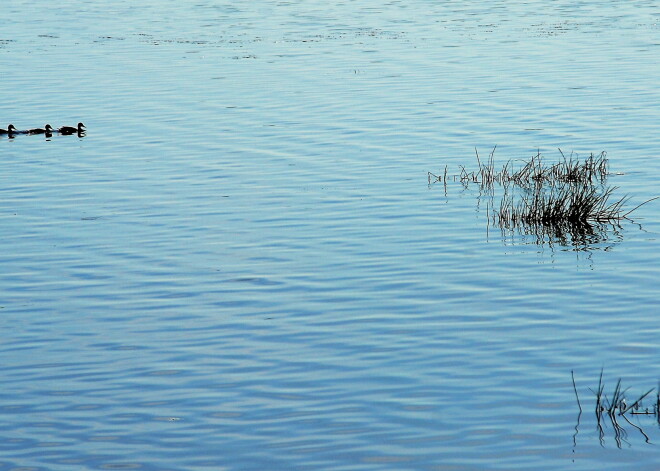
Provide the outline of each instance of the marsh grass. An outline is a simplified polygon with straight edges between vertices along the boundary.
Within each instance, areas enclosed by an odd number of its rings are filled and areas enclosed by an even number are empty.
[[[559,149],[562,159],[550,165],[539,151],[528,160],[524,161],[517,161],[509,160],[497,170],[494,159],[495,147],[484,161],[480,158],[477,148],[475,151],[478,169],[468,170],[464,165],[459,165],[460,173],[448,176],[446,165],[442,175],[438,175],[428,172],[428,183],[455,181],[459,181],[465,185],[475,184],[486,186],[514,184],[526,188],[537,183],[590,183],[603,182],[608,174],[608,160],[604,151],[596,155],[592,154],[582,162],[573,152],[568,157]]]
[[[496,167],[494,157],[495,149],[483,160],[476,149],[477,170],[469,170],[461,164],[459,174],[449,175],[446,165],[441,176],[428,172],[429,184],[443,182],[446,188],[447,182],[459,182],[466,188],[472,185],[477,185],[481,193],[493,196],[486,206],[489,225],[499,226],[502,231],[517,231],[525,235],[532,234],[537,237],[537,242],[557,240],[564,244],[570,241],[572,245],[590,244],[606,239],[605,234],[608,228],[620,229],[620,221],[628,218],[633,211],[658,197],[647,200],[631,209],[626,209],[629,196],[613,196],[618,187],[607,187],[606,183],[609,172],[609,161],[605,152],[590,155],[583,160],[573,153],[567,156],[559,149],[561,157],[555,163],[550,163],[538,152],[526,161],[508,161],[500,167]],[[497,205],[494,201],[495,187],[501,188],[502,196]]]
[[[597,155],[592,154],[582,162],[572,152],[568,158],[559,148],[562,158],[559,162],[552,164],[547,164],[539,152],[508,178],[520,186],[527,186],[530,182],[539,183],[580,183],[585,184],[602,183],[608,175],[608,160],[604,151]]]
[[[595,184],[585,181],[553,182],[546,185],[538,184],[531,187],[519,189],[506,187],[498,207],[492,207],[491,222],[503,228],[509,229],[534,226],[547,228],[549,232],[571,232],[590,233],[595,224],[603,224],[618,225],[621,220],[627,219],[630,214],[642,206],[658,198],[651,198],[630,209],[625,207],[629,200],[629,196],[615,197],[614,193],[618,188]]]
[[[565,225],[578,226],[585,226],[595,222],[598,223],[616,221],[624,218],[633,211],[623,212],[624,204],[628,201],[628,197],[615,198],[611,197],[616,187],[605,188],[601,191],[599,187],[581,183],[569,183],[558,185],[552,185],[548,187],[537,186],[516,196],[510,191],[506,191],[500,202],[499,206],[493,213],[493,221],[499,225],[506,227],[524,225],[538,225],[556,227],[560,228]]]
[[[628,436],[624,422],[636,429],[644,438],[646,442],[650,444],[650,439],[640,425],[635,424],[630,420],[632,416],[646,416],[653,417],[660,426],[660,391],[656,392],[655,396],[650,395],[656,388],[651,389],[638,396],[631,396],[635,400],[630,401],[626,396],[630,388],[623,389],[621,379],[618,380],[610,395],[607,394],[603,380],[603,370],[601,370],[598,386],[595,390],[588,388],[595,395],[595,405],[594,409],[601,446],[604,442],[605,432],[604,426],[609,422],[612,426],[616,444],[620,448]],[[582,412],[582,407],[573,372],[571,372],[573,387],[579,409],[578,422]],[[642,401],[650,397],[652,398],[652,404],[645,406]]]

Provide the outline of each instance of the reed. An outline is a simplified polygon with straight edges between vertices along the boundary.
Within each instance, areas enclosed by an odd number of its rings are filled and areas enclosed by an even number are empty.
[[[608,160],[604,151],[597,155],[592,154],[582,162],[572,152],[568,157],[559,149],[562,159],[554,164],[547,164],[540,152],[535,155],[519,169],[509,176],[509,180],[521,186],[526,186],[532,183],[581,183],[602,183],[608,175]]]
[[[613,228],[616,232],[621,227],[619,223],[643,205],[658,198],[651,198],[630,209],[625,208],[629,196],[614,197],[617,187],[608,187],[606,183],[609,172],[609,161],[606,153],[592,154],[582,161],[574,152],[567,156],[559,149],[561,157],[551,164],[538,152],[529,159],[521,161],[510,160],[500,167],[496,167],[494,156],[496,148],[484,159],[475,148],[477,169],[471,170],[460,164],[458,174],[449,174],[447,165],[439,176],[428,171],[428,183],[444,182],[445,194],[448,182],[460,182],[466,189],[472,185],[477,185],[481,194],[487,194],[491,199],[487,204],[487,217],[489,225],[499,226],[503,233],[514,230],[524,235],[533,234],[537,239],[537,243],[557,241],[563,245],[570,243],[576,247],[589,246],[607,239],[607,229]],[[503,193],[498,203],[494,203],[494,195]]]
[[[560,229],[565,228],[584,228],[587,233],[589,227],[599,223],[616,223],[628,217],[632,212],[645,204],[658,198],[654,197],[629,210],[624,210],[624,206],[630,197],[625,196],[614,199],[613,194],[618,187],[601,188],[592,184],[570,182],[563,184],[547,186],[538,185],[527,191],[522,191],[517,197],[512,191],[506,191],[499,204],[499,208],[494,208],[490,214],[494,223],[504,228],[512,228],[526,226],[536,226]]]
[[[595,186],[580,184],[566,184],[547,188],[539,186],[528,192],[523,192],[517,199],[509,190],[501,199],[499,209],[493,211],[494,222],[501,226],[510,227],[525,225],[560,226],[565,224],[574,225],[588,225],[593,222],[609,222],[622,219],[631,212],[623,213],[622,208],[628,198],[624,196],[618,199],[611,198],[616,187],[608,188],[601,192]]]
[[[649,415],[658,417],[660,412],[660,391],[657,392],[654,402],[650,408],[643,405],[643,400],[649,396],[656,388],[652,388],[639,396],[632,402],[628,403],[626,394],[631,388],[622,389],[622,378],[618,380],[609,398],[605,390],[605,384],[603,381],[603,371],[601,369],[598,386],[596,390],[589,388],[595,397],[595,412],[598,417],[604,414],[622,416],[626,414]],[[582,411],[574,375],[573,371],[571,371],[572,383],[580,411]]]
[[[650,407],[643,405],[643,400],[649,396],[656,388],[653,388],[640,395],[633,401],[629,403],[626,396],[630,388],[623,389],[621,379],[618,380],[609,397],[605,390],[605,385],[603,381],[603,370],[601,370],[597,389],[588,388],[595,395],[595,413],[600,440],[604,444],[605,430],[604,426],[608,420],[612,427],[616,444],[620,448],[628,436],[622,421],[639,431],[647,443],[650,443],[650,438],[639,425],[632,422],[629,416],[651,416],[660,424],[660,392],[657,392],[653,402]],[[577,434],[582,408],[573,372],[571,370],[572,383],[578,406],[578,423],[574,437],[574,444]]]
[[[460,173],[448,176],[453,181],[459,181],[465,185],[476,184],[483,186],[491,186],[495,184],[503,185],[511,183],[524,187],[537,183],[578,182],[591,183],[604,181],[608,174],[608,160],[604,151],[596,155],[592,154],[582,162],[573,152],[568,157],[559,149],[562,158],[554,164],[547,163],[545,158],[538,152],[529,159],[516,167],[517,161],[508,160],[501,168],[496,169],[494,158],[496,146],[486,159],[482,160],[476,148],[475,151],[478,169],[470,170],[459,164]],[[429,183],[448,181],[447,166],[443,175],[438,175],[428,172],[428,179]]]

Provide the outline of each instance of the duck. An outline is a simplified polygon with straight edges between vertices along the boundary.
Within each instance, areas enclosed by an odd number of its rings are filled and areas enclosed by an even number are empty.
[[[46,124],[44,129],[38,128],[27,130],[28,134],[51,134],[53,130],[53,129],[50,124]]]
[[[19,133],[18,132],[14,126],[13,124],[9,124],[6,130],[4,129],[0,129],[0,135],[11,135],[17,133]]]
[[[66,126],[64,126],[56,130],[60,133],[63,134],[81,134],[85,132],[85,125],[81,122],[79,122],[76,129],[76,127]]]

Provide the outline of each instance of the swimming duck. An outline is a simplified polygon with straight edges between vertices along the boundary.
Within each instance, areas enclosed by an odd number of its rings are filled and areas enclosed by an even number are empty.
[[[56,130],[60,133],[63,134],[81,134],[85,132],[85,125],[81,122],[79,122],[76,129],[76,127],[66,126],[64,126]]]
[[[7,129],[0,129],[0,135],[9,135],[13,134],[18,133],[18,132],[14,126],[13,124],[9,124]]]
[[[48,124],[47,125],[46,123],[45,128],[37,128],[28,130],[28,134],[50,134],[53,132],[53,128]]]

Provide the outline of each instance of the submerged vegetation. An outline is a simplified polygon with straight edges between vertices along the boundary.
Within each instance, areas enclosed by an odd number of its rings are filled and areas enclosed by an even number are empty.
[[[594,411],[600,443],[604,446],[605,428],[611,423],[617,447],[621,448],[623,442],[627,442],[628,434],[625,423],[637,430],[644,438],[646,443],[650,443],[650,437],[646,434],[641,426],[630,421],[635,416],[653,418],[660,426],[660,391],[653,396],[654,387],[638,396],[625,397],[630,388],[622,389],[621,378],[617,382],[609,397],[605,389],[605,385],[603,381],[603,370],[601,370],[598,386],[595,390],[588,388],[595,397]],[[577,402],[579,411],[574,442],[577,436],[581,415],[583,411],[573,372],[571,372],[573,387]],[[651,401],[651,405],[644,405],[643,400]]]
[[[487,203],[488,224],[499,227],[503,232],[515,231],[523,235],[535,235],[538,243],[558,241],[563,244],[570,242],[575,246],[603,239],[608,226],[616,231],[620,222],[641,206],[657,198],[652,198],[630,209],[625,207],[629,200],[628,196],[614,197],[615,187],[607,187],[606,183],[609,172],[609,163],[605,151],[582,160],[572,153],[567,157],[560,149],[561,159],[557,162],[549,164],[539,152],[526,161],[516,162],[510,160],[500,167],[495,166],[494,148],[486,160],[482,160],[476,151],[477,170],[469,170],[460,165],[460,173],[450,175],[446,166],[441,176],[428,172],[429,184],[440,182],[446,185],[451,182],[459,182],[466,188],[472,185],[477,185],[481,193],[491,194],[491,200]],[[494,201],[495,187],[501,189],[501,197],[498,204]]]

